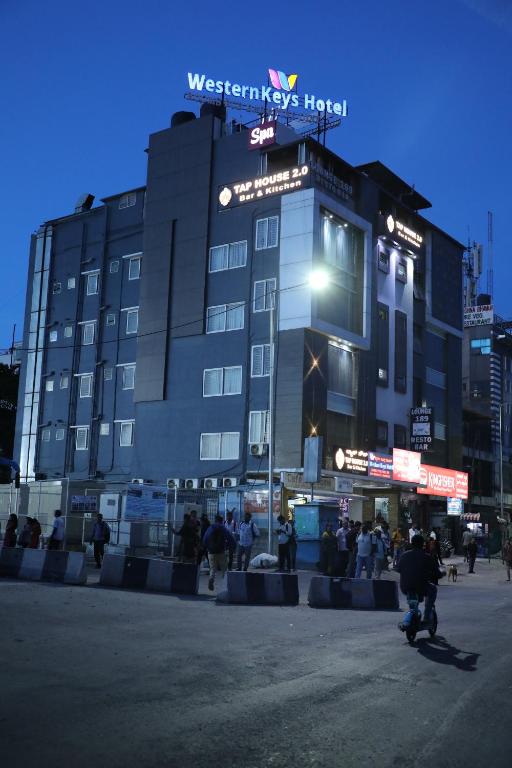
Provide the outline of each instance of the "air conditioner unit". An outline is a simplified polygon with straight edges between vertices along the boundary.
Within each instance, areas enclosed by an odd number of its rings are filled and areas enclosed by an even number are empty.
[[[238,485],[238,478],[234,477],[224,477],[222,480],[222,486],[226,488],[233,487]]]
[[[251,456],[261,457],[268,454],[268,444],[264,443],[251,443],[250,446],[250,452]]]
[[[219,479],[217,478],[205,478],[203,481],[203,488],[208,489],[214,489],[218,487],[219,483]]]
[[[182,480],[178,478],[168,478],[167,481],[167,488],[170,490],[178,489],[182,487]]]
[[[145,481],[141,478],[132,478],[131,481],[132,484],[143,484],[144,482]]]
[[[198,479],[194,479],[188,478],[190,479],[185,479],[184,487],[189,490],[192,489],[196,489],[199,487],[199,483]]]

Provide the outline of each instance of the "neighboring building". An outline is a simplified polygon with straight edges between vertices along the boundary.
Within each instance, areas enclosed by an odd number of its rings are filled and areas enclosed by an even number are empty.
[[[3,363],[0,356],[0,457],[9,458],[13,458],[16,420],[16,409],[18,397],[19,377],[19,366],[15,365],[8,365]]]
[[[0,364],[6,366],[19,368],[21,364],[22,354],[22,341],[16,341],[13,346],[7,349],[0,351]]]
[[[276,306],[275,387],[275,464],[277,471],[301,472],[305,436],[324,436],[324,470],[335,474],[335,453],[340,447],[387,453],[392,447],[409,448],[409,409],[426,404],[434,407],[435,433],[426,462],[461,470],[462,446],[461,370],[463,246],[418,213],[431,203],[378,161],[355,168],[311,138],[303,138],[279,123],[276,144],[249,151],[246,129],[225,121],[223,109],[204,105],[199,120],[189,113],[175,114],[171,127],[149,136],[147,185],[103,199],[95,209],[90,195],[81,199],[74,213],[46,222],[32,239],[25,327],[17,443],[22,476],[117,482],[138,478],[162,484],[168,478],[264,478],[268,462],[269,311]],[[356,495],[375,506],[387,497],[396,522],[400,505],[427,525],[429,512],[446,515],[446,502],[417,496],[414,487],[396,484],[384,492],[361,480]],[[330,271],[330,285],[316,294],[308,283],[309,274],[320,266]]]

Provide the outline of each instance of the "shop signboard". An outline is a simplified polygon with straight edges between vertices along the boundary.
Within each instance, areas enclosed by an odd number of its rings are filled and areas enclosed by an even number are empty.
[[[236,206],[285,193],[298,191],[308,186],[309,172],[308,164],[299,166],[294,166],[264,175],[260,175],[232,183],[225,184],[220,187],[218,193],[219,211],[228,210]]]
[[[468,499],[468,474],[463,472],[445,468],[428,465],[421,465],[421,478],[420,485],[416,491],[420,494],[432,495],[453,498],[464,499]]]
[[[464,310],[464,327],[470,327],[486,325],[492,325],[494,321],[493,305],[479,305],[477,306],[466,307]]]
[[[391,480],[393,477],[393,457],[390,455],[380,454],[369,452],[368,457],[368,476],[385,480]]]
[[[97,511],[97,496],[89,495],[72,495],[71,500],[71,505],[70,512],[76,512],[93,513]]]
[[[420,481],[421,454],[417,452],[394,448],[393,451],[393,472],[392,476],[393,480],[409,483],[418,484]]]
[[[419,251],[422,247],[424,239],[423,234],[419,232],[403,221],[390,214],[384,216],[385,226],[385,232],[390,236],[412,247],[414,251]]]
[[[336,470],[346,473],[367,476],[368,474],[368,452],[363,450],[335,447],[334,450],[334,462]]]
[[[447,497],[447,514],[450,516],[460,516],[463,512],[463,500],[460,498]]]
[[[269,146],[276,143],[277,123],[275,119],[263,121],[248,132],[248,150],[254,150]]]
[[[413,451],[424,452],[430,448],[432,442],[434,431],[434,419],[432,407],[417,407],[410,410],[410,446]]]

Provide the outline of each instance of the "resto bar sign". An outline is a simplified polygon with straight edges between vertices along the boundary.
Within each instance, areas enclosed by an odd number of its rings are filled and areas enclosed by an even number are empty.
[[[417,488],[417,493],[422,494],[431,495],[462,499],[468,499],[468,474],[466,473],[441,467],[426,465],[421,465],[421,472],[420,487]]]
[[[266,175],[254,177],[246,180],[226,185],[220,188],[218,198],[220,210],[225,210],[235,206],[291,191],[296,191],[305,187],[310,168],[306,165],[293,167]]]

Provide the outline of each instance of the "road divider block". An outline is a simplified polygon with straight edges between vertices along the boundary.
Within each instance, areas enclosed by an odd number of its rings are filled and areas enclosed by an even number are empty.
[[[222,602],[227,602],[232,604],[263,605],[298,605],[299,600],[298,579],[297,574],[228,571],[227,576],[227,591],[222,596]]]
[[[21,548],[1,548],[0,553],[0,576],[36,581],[44,581],[80,585],[85,584],[87,579],[86,570],[86,558],[84,553],[75,552]]]
[[[175,594],[182,594],[197,595],[199,584],[199,567],[191,564],[176,563],[166,560],[109,554],[104,555],[100,576],[100,585],[111,587],[120,587]]]
[[[341,578],[322,576],[313,576],[310,583],[308,595],[308,603],[311,607],[326,608],[374,610],[395,610],[399,609],[398,587],[396,581],[386,580],[358,579]]]

